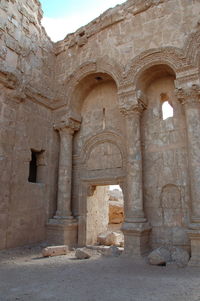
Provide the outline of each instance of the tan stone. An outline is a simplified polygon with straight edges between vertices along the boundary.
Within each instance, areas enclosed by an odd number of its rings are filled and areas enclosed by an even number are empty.
[[[97,238],[97,240],[100,245],[104,245],[108,246],[112,245],[117,246],[123,246],[123,242],[124,242],[123,238],[123,234],[119,232],[115,232],[107,231],[107,232],[99,234]]]
[[[112,224],[119,224],[123,223],[124,219],[124,208],[123,204],[116,204],[116,202],[112,202],[114,201],[110,202],[109,203],[109,223]]]
[[[42,250],[42,253],[43,257],[48,257],[57,256],[66,255],[69,251],[68,246],[62,245],[64,246],[53,246],[47,247]]]
[[[200,168],[200,105],[199,46],[200,34],[199,25],[200,1],[167,0],[155,1],[144,0],[128,1],[107,11],[96,19],[57,43],[51,42],[41,25],[42,11],[39,1],[32,0],[12,1],[2,0],[0,6],[0,166],[1,171],[0,186],[0,199],[1,214],[0,219],[1,249],[48,240],[54,244],[67,244],[70,248],[89,244],[96,245],[98,234],[108,231],[108,201],[106,189],[109,185],[120,185],[123,191],[124,205],[124,221],[122,226],[125,242],[124,254],[139,257],[160,246],[179,247],[191,252],[191,263],[199,265],[200,241]],[[164,120],[163,108],[166,101],[171,107],[174,115]],[[122,212],[119,217],[112,218],[112,222],[122,222]]]

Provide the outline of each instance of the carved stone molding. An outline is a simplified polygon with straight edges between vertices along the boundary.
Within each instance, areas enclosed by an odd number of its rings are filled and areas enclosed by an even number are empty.
[[[184,88],[177,88],[175,91],[175,93],[177,97],[181,104],[186,105],[184,104],[189,105],[200,104],[200,86],[195,84],[190,87]]]
[[[140,90],[126,90],[119,93],[118,92],[119,100],[119,106],[120,110],[123,115],[128,115],[134,113],[142,113],[145,108],[146,110],[146,98],[142,91]]]
[[[71,130],[71,131],[73,135],[74,131],[78,131],[80,128],[80,121],[77,121],[70,118],[65,119],[67,120],[62,120],[57,123],[53,126],[55,130],[60,131],[58,132],[65,130],[63,129],[67,129]]]

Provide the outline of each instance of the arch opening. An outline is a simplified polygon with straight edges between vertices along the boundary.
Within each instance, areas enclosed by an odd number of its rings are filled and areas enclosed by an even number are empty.
[[[82,108],[84,101],[91,92],[96,88],[103,85],[111,83],[113,86],[117,87],[115,80],[108,74],[106,73],[99,72],[97,73],[92,73],[86,76],[78,82],[76,86],[74,87],[74,91],[72,94],[70,101],[70,105],[75,112],[79,114],[81,113]]]
[[[161,78],[170,77],[174,80],[176,79],[176,75],[174,71],[169,65],[163,64],[158,64],[144,70],[142,72],[138,77],[138,79],[136,85],[137,90],[140,90],[145,93],[150,85],[155,81]]]

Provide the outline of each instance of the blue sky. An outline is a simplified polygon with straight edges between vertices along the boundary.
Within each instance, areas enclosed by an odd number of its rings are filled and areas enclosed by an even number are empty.
[[[122,3],[126,0],[40,0],[42,5],[42,9],[44,14],[43,18],[42,23],[51,39],[55,42],[64,38],[68,33],[76,31],[80,27],[88,23],[98,16],[102,13],[109,8]]]

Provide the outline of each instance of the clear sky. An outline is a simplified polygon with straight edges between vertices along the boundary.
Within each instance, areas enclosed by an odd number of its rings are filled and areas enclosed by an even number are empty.
[[[80,27],[87,24],[102,13],[109,8],[125,2],[125,0],[40,0],[42,6],[43,14],[44,12],[42,23],[51,39],[55,42],[62,39],[69,33],[76,31]]]

